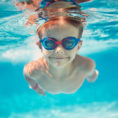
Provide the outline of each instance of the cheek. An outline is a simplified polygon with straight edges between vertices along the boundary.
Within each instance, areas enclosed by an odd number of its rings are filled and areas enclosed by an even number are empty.
[[[42,52],[45,57],[48,57],[53,54],[53,51],[49,51],[43,48],[42,47]]]
[[[70,51],[70,55],[74,55],[73,56],[77,54],[77,48],[74,48],[74,49]]]
[[[74,50],[74,53],[77,54],[78,52],[78,46],[76,46]]]

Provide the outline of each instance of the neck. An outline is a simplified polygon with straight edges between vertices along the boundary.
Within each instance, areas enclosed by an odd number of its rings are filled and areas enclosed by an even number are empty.
[[[74,65],[74,59],[73,61],[62,67],[58,68],[59,67],[54,67],[53,65],[49,64],[49,72],[51,73],[52,77],[53,78],[61,80],[61,79],[65,79],[65,77],[68,77],[70,73],[72,73]]]

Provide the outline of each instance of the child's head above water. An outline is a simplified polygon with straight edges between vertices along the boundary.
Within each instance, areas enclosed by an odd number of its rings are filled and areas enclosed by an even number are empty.
[[[43,53],[44,57],[51,65],[60,67],[66,65],[68,63],[72,62],[75,58],[77,54],[77,53],[80,48],[82,44],[82,41],[80,40],[82,36],[83,30],[83,24],[79,21],[78,20],[71,17],[66,17],[62,16],[60,17],[52,18],[38,29],[37,28],[37,33],[39,37],[39,39],[43,41],[43,42],[42,44],[39,40],[40,43],[37,43],[41,49],[42,53]],[[54,42],[52,41],[56,39],[58,41],[62,41],[63,39],[65,40],[61,43],[64,45],[57,45],[56,49],[55,47],[54,49],[55,44],[55,40]],[[51,44],[50,42],[48,37],[51,37]],[[47,50],[46,46],[49,47]],[[69,41],[66,40],[70,39],[69,40]],[[43,40],[44,40],[46,41],[44,42]]]

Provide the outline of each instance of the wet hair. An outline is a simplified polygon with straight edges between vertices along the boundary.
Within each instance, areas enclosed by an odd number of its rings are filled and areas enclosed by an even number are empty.
[[[62,22],[69,24],[70,24],[76,28],[78,29],[78,38],[81,38],[82,36],[84,26],[83,25],[81,21],[77,18],[77,19],[73,17],[62,16],[60,17],[54,17],[52,18],[40,27],[37,29],[37,34],[40,40],[41,39],[42,39],[43,34],[46,30],[47,32],[49,28],[50,30],[51,28],[56,26],[61,25]],[[61,18],[61,22],[60,20]]]
[[[63,21],[63,22],[71,25],[77,28],[78,30],[78,38],[81,38],[82,36],[84,24],[82,23],[86,23],[86,18],[84,18],[89,16],[89,15],[85,13],[81,10],[81,6],[79,4],[83,2],[88,2],[92,0],[14,0],[16,1],[15,6],[21,10],[25,13],[25,11],[30,10],[35,12],[36,13],[28,14],[27,17],[27,21],[24,26],[31,25],[29,26],[36,25],[36,29],[38,27],[37,31],[36,32],[38,35],[40,40],[41,39],[44,32],[45,31],[47,31],[55,26],[57,26],[61,25],[60,18],[61,16],[61,21]],[[40,26],[38,26],[42,23],[38,22],[43,19],[44,21],[45,19],[45,23]],[[64,10],[64,12],[62,10],[58,12],[59,7],[60,8]],[[48,6],[47,8],[47,3],[51,3]],[[67,6],[64,4],[69,3]],[[66,13],[65,11],[66,9],[67,11]],[[74,15],[71,14],[74,13]]]

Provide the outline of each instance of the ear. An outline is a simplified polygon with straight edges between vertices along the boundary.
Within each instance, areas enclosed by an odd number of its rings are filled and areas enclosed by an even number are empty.
[[[41,50],[42,48],[41,43],[38,41],[37,40],[36,44]]]
[[[38,42],[37,40],[36,45],[39,45],[39,41]]]
[[[78,49],[80,49],[82,45],[83,41],[81,39],[80,42],[78,44]]]

